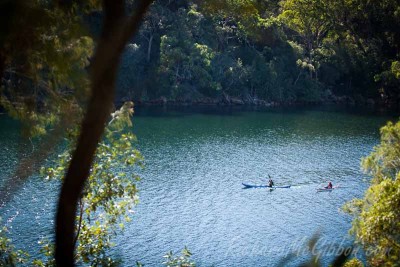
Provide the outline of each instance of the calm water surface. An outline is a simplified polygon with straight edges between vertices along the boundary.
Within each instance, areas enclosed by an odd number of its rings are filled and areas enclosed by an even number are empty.
[[[164,254],[170,250],[178,253],[186,244],[199,266],[276,266],[282,264],[281,260],[292,253],[301,254],[284,265],[295,265],[308,257],[300,251],[309,238],[318,233],[320,237],[321,258],[326,266],[332,258],[332,253],[323,251],[328,248],[344,246],[352,241],[347,235],[352,218],[340,211],[341,206],[350,199],[362,196],[369,183],[360,170],[360,158],[367,155],[379,141],[379,129],[390,117],[369,112],[336,111],[331,109],[255,110],[195,110],[147,109],[141,108],[134,117],[134,130],[139,140],[138,146],[146,160],[146,168],[141,174],[143,179],[139,184],[141,202],[137,207],[132,223],[128,224],[124,233],[117,237],[113,254],[122,258],[125,266],[134,266],[137,260],[147,266],[161,266]],[[4,223],[10,227],[15,244],[35,255],[38,240],[43,237],[52,238],[54,204],[58,188],[55,183],[43,183],[39,177],[33,176],[0,211]],[[0,115],[0,183],[11,175],[20,159],[32,149],[31,144],[18,137],[18,124]],[[291,189],[243,189],[241,182],[264,184],[269,173],[278,185],[292,185]],[[317,193],[315,189],[330,180],[343,187],[330,193]]]

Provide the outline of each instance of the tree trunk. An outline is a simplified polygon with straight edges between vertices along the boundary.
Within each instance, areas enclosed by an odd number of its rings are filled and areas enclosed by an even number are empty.
[[[150,62],[151,54],[151,50],[152,46],[153,38],[154,35],[152,33],[151,35],[148,42],[149,43],[148,46],[147,56],[147,60],[148,64]]]
[[[2,82],[3,78],[5,69],[5,60],[6,60],[5,56],[4,56],[2,51],[0,49],[0,85],[1,85],[3,81]]]
[[[57,266],[74,266],[74,229],[77,206],[79,200],[84,186],[88,178],[96,149],[104,130],[106,122],[111,110],[115,88],[115,82],[121,54],[127,42],[137,31],[140,23],[146,11],[152,0],[147,0],[135,1],[136,5],[133,16],[128,19],[124,14],[124,0],[103,0],[104,19],[102,33],[95,53],[90,71],[91,87],[91,97],[89,101],[86,113],[82,123],[80,135],[61,189],[56,218],[56,250],[55,257]]]
[[[309,60],[309,64],[313,66],[313,62],[312,49],[312,41],[310,40],[308,40]],[[313,72],[311,67],[310,69],[310,75],[311,79],[313,78],[313,74],[312,74]]]
[[[297,83],[302,73],[302,71],[301,69],[293,85],[296,86]]]

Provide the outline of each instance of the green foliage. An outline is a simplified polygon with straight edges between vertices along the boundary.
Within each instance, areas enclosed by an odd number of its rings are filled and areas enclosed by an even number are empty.
[[[98,146],[91,173],[83,193],[78,208],[76,231],[76,262],[95,266],[113,266],[116,261],[107,255],[107,251],[113,245],[112,236],[124,229],[124,222],[129,222],[133,207],[138,201],[136,182],[141,178],[137,175],[132,173],[132,168],[143,167],[143,158],[133,145],[137,138],[128,130],[131,125],[130,117],[133,112],[133,103],[124,103],[122,108],[112,114],[112,119],[107,127],[104,139]],[[77,131],[70,133],[71,140],[66,152],[59,156],[53,167],[42,169],[42,173],[47,179],[62,179],[67,165],[70,159]],[[53,261],[52,245],[44,241],[43,253],[48,257],[48,262],[44,263],[36,260],[36,266],[50,266]]]
[[[179,1],[173,4],[157,1],[146,18],[140,39],[135,40],[136,46],[135,56],[123,59],[124,67],[121,71],[121,98],[128,96],[138,100],[158,99],[162,96],[170,100],[187,101],[195,101],[199,98],[209,97],[222,100],[227,94],[244,100],[253,99],[281,102],[318,102],[324,99],[327,91],[339,96],[345,95],[362,102],[370,98],[387,105],[399,102],[397,97],[400,83],[398,65],[400,52],[397,44],[400,40],[397,29],[400,27],[398,17],[398,2],[391,0],[377,2],[349,1],[286,0],[282,1],[223,0],[219,1]],[[199,51],[199,46],[206,48]]]
[[[169,98],[176,99],[185,99],[187,95],[194,95],[199,92],[206,95],[212,95],[214,90],[219,87],[213,80],[211,73],[211,63],[216,53],[206,44],[196,42],[196,39],[191,30],[196,24],[201,22],[202,18],[199,16],[195,6],[191,6],[190,10],[180,9],[174,23],[175,27],[169,29],[168,34],[161,35],[160,44],[160,64],[158,68],[158,73],[161,83],[159,86],[164,89],[161,94]]]
[[[303,55],[296,55],[297,51],[282,41],[273,43],[272,39],[279,39],[279,33],[275,33],[272,26],[266,26],[259,17],[270,18],[262,9],[267,7],[266,3],[230,1],[222,3],[213,2],[196,5],[183,2],[172,7],[161,2],[155,2],[144,24],[145,26],[137,43],[128,46],[120,75],[120,95],[131,95],[130,88],[137,88],[140,93],[132,94],[140,100],[156,99],[162,96],[172,100],[185,101],[195,101],[199,98],[206,97],[217,98],[223,95],[230,95],[245,99],[264,99],[272,101],[288,102],[297,100],[304,101],[315,101],[319,94],[320,87],[306,81],[310,79],[305,75],[299,75],[299,69],[296,64],[296,60]],[[249,12],[245,15],[236,13],[243,8]],[[217,10],[214,5],[222,5],[227,8],[221,10]],[[302,92],[302,86],[309,86],[308,91]],[[135,52],[130,48],[135,46]]]
[[[347,261],[343,266],[344,267],[364,267],[364,264],[358,259],[354,258],[352,259]]]
[[[192,253],[185,247],[179,256],[175,256],[172,251],[171,251],[164,256],[165,260],[165,262],[163,262],[163,265],[165,265],[168,267],[193,267],[197,265],[191,260]]]
[[[367,173],[373,177],[373,182],[378,183],[387,179],[395,180],[400,170],[400,123],[393,124],[392,122],[388,122],[386,126],[382,127],[380,130],[381,138],[381,142],[378,146],[374,147],[373,152],[367,157],[362,160],[362,167]]]
[[[372,184],[365,194],[364,199],[355,200],[351,203],[347,204],[347,210],[352,212],[356,216],[353,222],[352,232],[355,236],[357,241],[362,244],[367,254],[369,262],[373,266],[397,266],[399,261],[400,249],[400,240],[399,236],[400,228],[400,174],[399,170],[400,154],[399,144],[400,128],[400,121],[395,124],[389,122],[387,125],[381,128],[381,142],[368,157],[364,158],[362,162],[363,167],[366,173],[372,176]]]
[[[400,240],[398,236],[400,231],[400,175],[393,181],[388,179],[376,185],[371,186],[366,193],[365,200],[362,210],[354,229],[356,236],[362,243],[370,254],[372,264],[376,266],[380,265],[384,263],[388,265],[398,263],[400,252]]]
[[[397,102],[400,85],[399,72],[399,9],[397,1],[391,0],[367,2],[359,1],[293,0],[273,1],[232,0],[190,2],[184,0],[174,2],[156,1],[145,18],[138,38],[128,45],[123,57],[118,82],[118,100],[150,100],[162,97],[180,101],[195,101],[199,98],[209,97],[217,99],[226,94],[246,99],[260,99],[279,102],[317,102],[323,100],[327,89],[335,95],[347,95],[360,100],[371,98],[387,104]],[[29,21],[15,21],[10,29],[20,29],[22,22],[30,27],[22,33],[12,31],[2,35],[6,69],[2,84],[1,103],[14,116],[25,121],[27,135],[42,134],[64,114],[79,113],[78,107],[83,103],[87,94],[87,74],[85,69],[92,51],[92,41],[85,30],[82,21],[86,17],[77,10],[84,10],[83,14],[98,7],[98,1],[84,1],[84,6],[75,2],[66,8],[53,7],[48,2],[29,0],[22,17],[26,17]],[[55,27],[48,28],[49,20]],[[53,119],[47,119],[49,114],[54,114]],[[22,35],[24,42],[17,42]],[[29,61],[29,66],[20,63]]]
[[[15,1],[11,4],[4,1],[0,4],[2,9],[10,11],[10,23],[7,29],[1,29],[0,58],[5,66],[1,71],[0,104],[13,117],[22,121],[24,126],[24,134],[28,136],[40,135],[45,133],[48,126],[57,123],[59,117],[68,114],[70,118],[78,117],[70,115],[79,113],[79,103],[86,99],[88,92],[88,82],[86,68],[89,64],[93,48],[93,42],[84,28],[81,17],[81,12],[95,6],[97,1],[87,1],[85,8],[80,10],[75,3],[68,7],[55,6],[48,1],[28,0],[30,1]],[[65,120],[62,124],[69,125]]]
[[[393,63],[392,61],[391,67],[391,71],[396,78],[396,79],[400,79],[400,62],[398,61],[394,61]]]
[[[16,250],[14,246],[10,243],[13,241],[6,237],[8,236],[7,235],[8,231],[6,227],[4,227],[0,229],[0,266],[9,267],[13,267],[18,265],[16,264],[21,264],[26,263],[27,259],[29,255],[26,253],[20,250]]]

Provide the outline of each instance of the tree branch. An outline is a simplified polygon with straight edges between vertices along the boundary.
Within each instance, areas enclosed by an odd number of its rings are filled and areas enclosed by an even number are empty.
[[[77,232],[74,239],[74,247],[76,246],[80,232],[82,226],[82,222],[84,209],[84,202],[83,204],[82,199],[80,199],[79,202],[80,209],[79,212],[79,219],[78,223]]]
[[[134,12],[130,19],[126,18],[124,14],[124,0],[103,0],[103,8],[105,15],[102,32],[94,57],[90,71],[91,77],[91,90],[92,94],[88,104],[87,111],[81,127],[81,133],[62,186],[58,204],[58,208],[56,218],[56,250],[55,257],[57,266],[74,266],[74,232],[75,216],[78,202],[89,174],[91,165],[93,161],[97,145],[104,131],[105,124],[111,110],[115,88],[115,82],[121,54],[127,42],[137,31],[145,13],[152,0],[145,0],[135,1],[136,5]]]

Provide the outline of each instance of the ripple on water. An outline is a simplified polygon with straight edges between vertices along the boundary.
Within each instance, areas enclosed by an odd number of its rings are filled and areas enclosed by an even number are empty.
[[[189,247],[200,266],[275,266],[292,251],[297,251],[315,233],[319,233],[324,242],[339,244],[350,227],[351,218],[339,210],[346,201],[361,196],[367,185],[362,179],[359,164],[360,158],[366,155],[378,141],[378,129],[387,118],[374,116],[367,117],[339,112],[307,111],[291,112],[266,111],[262,112],[241,112],[225,114],[188,114],[139,115],[134,118],[140,149],[145,157],[147,168],[141,172],[143,180],[138,186],[140,190],[140,203],[136,210],[132,223],[127,225],[125,233],[117,237],[113,252],[124,260],[124,266],[135,266],[137,260],[148,266],[160,266],[164,255],[169,250],[180,251],[185,245]],[[53,219],[55,192],[56,185],[44,186],[40,179],[33,178],[0,213],[4,219],[12,220],[13,230],[17,244],[23,247],[34,247],[39,237],[50,235],[53,223],[45,223]],[[17,141],[12,139],[9,127],[0,129],[0,144],[8,148],[0,153],[2,163],[0,170],[9,170],[15,166]],[[293,184],[291,189],[242,189],[241,182],[261,184],[265,182],[269,173],[277,184]],[[315,189],[329,180],[347,186],[332,192],[317,193]],[[300,255],[293,264],[308,258]],[[6,177],[0,174],[0,181]],[[327,255],[325,262],[332,258]]]

